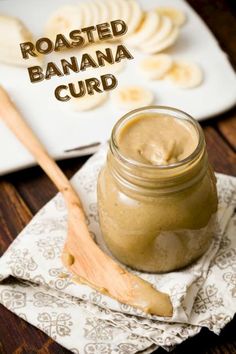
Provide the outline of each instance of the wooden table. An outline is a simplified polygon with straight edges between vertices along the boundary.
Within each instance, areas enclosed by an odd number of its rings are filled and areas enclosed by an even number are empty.
[[[55,187],[38,167],[29,169],[0,178],[0,255],[4,252],[9,245],[37,211],[51,198],[55,195],[56,191]],[[37,353],[64,354],[69,352],[44,334],[15,315],[0,305],[0,354],[30,354]],[[236,108],[224,114],[202,123],[205,133],[210,161],[216,171],[236,176]],[[232,0],[189,0],[190,3],[206,22],[217,38],[224,51],[229,55],[232,64],[236,69],[236,3]],[[216,354],[223,353],[232,354],[236,353],[236,318],[224,329],[219,337],[204,329],[195,337],[188,340],[174,350],[173,354],[182,353],[191,354],[212,353]],[[83,157],[62,162],[59,164],[69,178],[86,162],[87,157]],[[156,353],[165,353],[161,348]]]

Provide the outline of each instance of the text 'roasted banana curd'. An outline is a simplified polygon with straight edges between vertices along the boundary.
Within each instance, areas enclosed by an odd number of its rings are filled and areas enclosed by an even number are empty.
[[[127,32],[127,24],[122,20],[115,20],[108,23],[101,23],[93,26],[85,27],[81,29],[75,29],[69,32],[68,37],[61,33],[59,33],[55,36],[55,40],[45,37],[40,38],[34,43],[28,41],[20,44],[22,58],[25,60],[43,55],[47,55],[53,51],[58,52],[68,49],[81,48],[86,44],[93,44],[99,40],[100,41],[117,38],[123,35]],[[91,68],[95,68],[104,67],[107,63],[111,65],[115,63],[119,63],[124,59],[133,59],[133,57],[124,45],[118,44],[116,50],[109,48],[109,43],[104,51],[100,50],[96,50],[93,57],[88,53],[82,53],[80,60],[76,57],[72,56],[68,59],[61,59],[59,66],[52,61],[46,64],[46,68],[38,65],[28,67],[29,78],[32,83],[37,83],[45,80],[49,80],[55,76],[60,77],[74,73],[79,73]],[[80,80],[76,83],[71,83],[57,86],[54,92],[56,99],[63,102],[69,101],[72,98],[79,98],[83,97],[87,94],[92,96],[96,93],[101,93],[112,90],[117,86],[118,82],[115,76],[110,73],[106,73],[99,78],[93,77],[84,80]],[[87,36],[85,41],[83,35]]]

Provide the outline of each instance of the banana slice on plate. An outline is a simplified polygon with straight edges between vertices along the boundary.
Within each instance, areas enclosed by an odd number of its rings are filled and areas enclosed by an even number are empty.
[[[173,65],[173,61],[171,57],[169,55],[165,54],[159,54],[151,56],[145,58],[140,62],[139,67],[141,71],[145,76],[147,78],[153,80],[158,79],[162,79],[172,67]]]
[[[31,65],[37,65],[40,61],[39,57],[31,57],[27,60],[23,59],[21,53],[19,44],[26,42],[33,42],[33,38],[31,33],[26,27],[23,22],[18,19],[14,17],[4,15],[0,15],[0,34],[1,32],[0,39],[0,61],[1,61],[7,64],[15,65],[24,67],[28,67]]]
[[[79,5],[80,6],[72,5],[61,6],[56,12],[55,11],[49,19],[46,25],[45,30],[45,36],[53,40],[55,40],[56,35],[60,33],[67,36],[72,30],[78,29],[84,26],[84,22],[83,20],[85,17],[83,9],[83,7]]]
[[[172,68],[168,73],[165,78],[170,82],[180,88],[184,88],[184,89],[197,87],[198,86],[202,83],[203,79],[203,74],[202,70],[199,65],[196,64],[188,61],[178,60],[177,59],[174,63]]]
[[[141,46],[140,44],[140,49],[154,47],[158,45],[161,41],[168,37],[168,36],[171,32],[173,30],[174,26],[172,22],[169,18],[165,16],[161,16],[160,26],[159,27],[157,31],[144,43],[143,42]]]
[[[117,0],[102,0],[106,6],[108,11],[108,17],[107,22],[118,20],[122,19],[122,8],[121,1]],[[120,40],[115,37],[108,39],[109,42],[118,42],[116,41]]]
[[[111,1],[115,1],[119,4],[120,12],[120,19],[124,21],[127,25],[128,29],[126,36],[128,36],[132,34],[138,27],[143,17],[143,12],[140,5],[138,4],[136,0],[109,0]]]
[[[148,105],[150,105],[154,100],[154,96],[152,92],[152,91],[140,86],[122,86],[124,87],[117,88],[113,94],[113,99],[115,103],[119,108],[127,110],[132,110],[136,108],[141,107]]]
[[[91,26],[92,25],[96,26],[97,24],[102,22],[101,20],[102,14],[100,8],[100,7],[97,1],[96,0],[94,1],[88,1],[86,4],[90,14],[90,17],[88,22]]]
[[[108,13],[108,9],[105,3],[100,0],[95,0],[93,1],[87,1],[81,2],[79,6],[83,14],[84,18],[84,22],[83,27],[95,26],[102,23],[107,22],[108,17],[109,17]],[[93,31],[92,34],[93,37],[95,42],[99,41],[99,38],[97,32]]]
[[[164,15],[170,18],[175,25],[178,26],[182,26],[186,21],[186,16],[184,12],[183,11],[176,8],[170,7],[159,7],[155,9],[160,15]]]
[[[122,11],[121,12],[120,2],[116,0],[103,0],[103,2],[107,8],[108,10],[108,20],[109,22],[115,20],[121,19],[121,15]]]
[[[154,35],[158,30],[158,29],[160,22],[160,17],[156,11],[150,11],[146,13],[145,13],[140,25],[134,33],[134,34],[129,36],[125,39],[125,43],[128,45],[133,46],[138,46],[140,45]]]
[[[106,92],[99,93],[97,92],[93,94],[95,95],[90,95],[86,94],[86,95],[80,98],[72,98],[70,102],[73,108],[73,110],[81,112],[91,110],[100,106],[103,104],[104,104],[108,97],[108,93]]]
[[[128,21],[132,15],[130,12],[130,7],[128,1],[124,0],[112,0],[112,3],[113,2],[117,2],[119,8],[120,16],[119,20],[120,19],[126,22],[127,25],[128,23]],[[107,0],[110,1],[111,1],[111,0]]]
[[[94,3],[94,4],[97,9],[97,16],[95,17],[96,21],[95,20],[94,25],[111,21],[110,19],[109,8],[106,2],[105,2],[101,0],[95,0]]]
[[[129,16],[127,24],[128,28],[127,36],[133,34],[140,24],[142,20],[143,16],[143,12],[141,7],[137,1],[135,0],[126,0],[129,6]]]
[[[142,47],[142,51],[145,53],[149,54],[153,54],[158,53],[168,48],[173,45],[176,41],[179,35],[179,28],[176,26],[175,26],[169,35],[161,41],[157,42],[158,43],[153,43],[153,45],[146,45]]]
[[[83,26],[80,27],[85,27],[92,26],[97,24],[98,13],[98,9],[96,5],[95,5],[93,1],[84,1],[80,3],[79,4],[79,10],[83,16]]]

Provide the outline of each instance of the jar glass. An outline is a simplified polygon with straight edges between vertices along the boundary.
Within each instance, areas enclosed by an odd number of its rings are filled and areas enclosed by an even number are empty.
[[[217,199],[216,180],[213,172],[209,164],[203,132],[198,122],[186,113],[173,108],[158,106],[151,106],[132,111],[124,116],[117,122],[112,131],[106,165],[101,170],[98,180],[98,206],[100,225],[105,242],[112,254],[121,262],[137,270],[152,272],[164,272],[176,270],[189,264],[201,256],[209,246],[216,226]],[[198,143],[196,148],[187,158],[175,163],[161,166],[147,164],[132,160],[122,154],[117,143],[117,138],[122,128],[131,120],[145,113],[150,113],[170,116],[183,121],[188,121],[194,128],[198,137]]]

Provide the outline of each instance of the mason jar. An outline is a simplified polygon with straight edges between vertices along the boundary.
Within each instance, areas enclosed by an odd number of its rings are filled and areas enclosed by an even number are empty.
[[[187,114],[179,110],[167,107],[151,106],[132,111],[124,116],[117,122],[112,131],[106,163],[100,172],[98,180],[98,207],[101,230],[106,244],[115,258],[124,264],[137,270],[149,272],[168,272],[184,267],[200,257],[209,248],[216,225],[217,200],[216,179],[208,160],[203,132],[197,121]],[[132,160],[120,151],[117,138],[121,130],[136,117],[145,113],[156,115],[164,115],[180,120],[183,124],[188,121],[197,133],[197,146],[191,154],[182,160],[168,165],[151,165]]]

